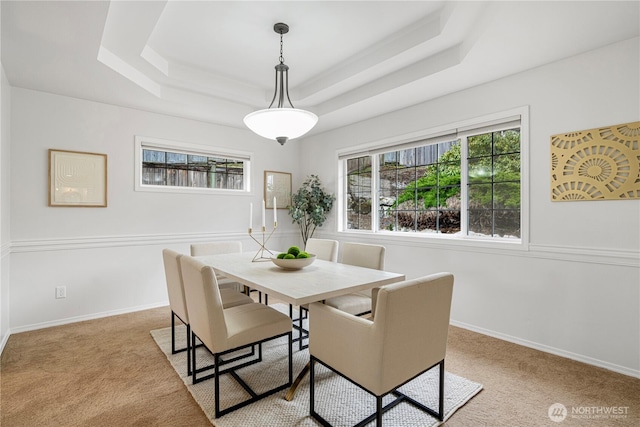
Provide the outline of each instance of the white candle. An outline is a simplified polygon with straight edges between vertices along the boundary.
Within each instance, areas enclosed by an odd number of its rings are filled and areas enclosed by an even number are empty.
[[[273,200],[273,205],[274,221],[274,225],[277,224],[277,210],[276,201],[276,197],[274,197]]]
[[[250,205],[249,222],[249,229],[252,229],[252,224],[253,208],[253,204],[251,201]]]
[[[265,220],[265,202],[263,198],[262,205],[262,228],[264,229],[266,225]]]

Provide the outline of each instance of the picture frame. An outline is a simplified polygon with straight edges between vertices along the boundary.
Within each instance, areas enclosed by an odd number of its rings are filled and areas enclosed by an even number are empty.
[[[49,161],[49,197],[48,206],[53,207],[107,207],[107,154],[62,150],[48,149]]]
[[[264,170],[264,198],[267,209],[273,209],[274,196],[275,197],[277,209],[287,209],[291,204],[292,174],[286,172],[270,171]]]

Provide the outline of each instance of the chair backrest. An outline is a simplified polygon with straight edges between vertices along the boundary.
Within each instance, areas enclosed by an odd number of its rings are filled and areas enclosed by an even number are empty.
[[[451,273],[440,273],[381,287],[378,293],[374,326],[376,336],[381,350],[380,389],[391,389],[444,359],[446,351],[454,277]]]
[[[347,242],[342,244],[342,254],[341,263],[368,268],[380,270],[384,270],[385,262],[385,254],[386,250],[384,246],[371,244],[351,243]],[[372,297],[372,289],[367,290],[359,291],[354,293],[367,297]]]
[[[183,255],[170,249],[163,249],[163,259],[168,296],[171,310],[184,322],[188,324],[189,320],[185,297],[184,289],[181,272],[180,259]]]
[[[341,263],[380,270],[384,270],[385,262],[385,247],[380,245],[353,243],[346,242],[342,246],[342,254]]]
[[[190,252],[191,256],[199,256],[214,255],[230,253],[238,253],[242,252],[242,243],[239,241],[221,241],[219,242],[215,242],[195,244],[190,244]]]
[[[319,259],[333,262],[337,262],[338,254],[338,250],[339,242],[335,240],[325,239],[309,238],[306,243],[305,250],[306,252],[317,255],[317,259]]]
[[[187,307],[189,314],[191,329],[212,353],[226,349],[227,331],[221,296],[213,268],[192,257],[184,255],[180,259]]]

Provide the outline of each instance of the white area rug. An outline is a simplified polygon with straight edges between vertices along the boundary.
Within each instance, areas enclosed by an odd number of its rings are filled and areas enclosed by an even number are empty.
[[[217,419],[214,418],[214,380],[210,379],[192,386],[186,370],[186,352],[171,355],[171,328],[150,331],[156,342],[214,426],[220,427],[259,426],[281,427],[300,426],[319,426],[309,415],[309,376],[305,377],[291,402],[284,400],[285,390]],[[322,366],[316,363],[316,411],[336,427],[353,425],[375,412],[375,398]],[[263,362],[241,369],[237,372],[257,393],[287,381],[287,342],[285,337],[263,345]],[[482,385],[447,372],[445,376],[445,420],[474,396],[482,390]],[[386,413],[383,418],[384,427],[399,426],[413,426],[428,427],[440,425],[438,420],[406,403],[402,403]],[[401,388],[401,391],[432,408],[437,408],[438,390],[438,368],[436,367]],[[221,391],[221,409],[246,399],[248,395],[228,374],[220,377]],[[298,351],[294,342],[293,365],[294,379],[309,360],[308,350]],[[198,367],[211,364],[213,359],[204,348],[198,350]],[[177,349],[186,345],[186,328],[182,326],[176,329]],[[288,307],[282,304],[274,304],[275,308],[288,313]],[[394,398],[387,396],[382,404],[388,403]],[[367,426],[375,426],[374,421]]]

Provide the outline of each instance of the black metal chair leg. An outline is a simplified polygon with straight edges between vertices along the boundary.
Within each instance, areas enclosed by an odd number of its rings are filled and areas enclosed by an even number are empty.
[[[291,331],[288,335],[288,340],[289,360],[288,364],[289,370],[289,382],[288,380],[289,385],[291,385],[293,381],[293,362],[292,358],[293,354],[293,340],[292,333]]]
[[[214,388],[215,410],[215,415],[217,419],[219,417],[220,409],[219,385],[219,355],[215,353],[214,358],[214,365],[215,363],[214,372]]]
[[[438,417],[439,421],[443,421],[444,413],[444,391],[445,369],[445,363],[444,359],[440,362],[439,371],[439,408]]]
[[[191,332],[190,324],[188,324],[187,327],[187,373],[188,377],[192,373],[191,368],[191,352],[194,351],[195,353],[195,346],[193,347],[191,346],[191,342],[190,338]]]
[[[314,377],[315,369],[315,362],[314,358],[310,358],[310,371],[309,375],[310,387],[309,391],[310,395],[310,415],[312,418],[315,411],[314,409],[315,401],[315,381]]]
[[[293,348],[292,331],[288,333],[267,339],[250,345],[228,350],[220,353],[214,353],[214,374],[210,375],[214,377],[214,404],[215,418],[219,418],[227,414],[287,388],[292,385],[293,371],[293,362],[292,358]],[[262,349],[261,351],[261,343],[287,336],[289,357],[288,366],[288,382],[278,386],[259,394],[254,391],[239,375],[236,371],[256,362],[252,361],[246,363],[225,368],[221,366],[230,361],[225,361],[222,357],[226,354],[232,353],[244,348],[257,345],[261,360]],[[248,399],[231,406],[221,409],[220,388],[220,375],[229,374],[250,396]]]
[[[445,373],[443,360],[432,366],[418,375],[421,375],[433,368],[439,365],[439,391],[438,412],[432,409],[412,398],[400,392],[397,389],[390,392],[397,397],[385,406],[383,406],[383,397],[387,394],[379,396],[374,394],[376,400],[376,411],[355,425],[354,427],[362,427],[371,424],[375,419],[376,423],[376,427],[382,427],[382,422],[383,414],[400,404],[405,402],[427,413],[442,422],[444,418],[444,381]],[[310,356],[310,361],[309,365],[310,375],[309,379],[310,383],[309,395],[310,397],[310,417],[325,427],[332,427],[330,423],[315,411],[315,363],[318,362],[343,378],[371,394],[373,393],[365,389],[357,383],[336,371],[331,367],[313,356]]]
[[[303,320],[302,315],[303,311],[302,307],[299,307],[299,351],[303,351]]]
[[[171,315],[171,338],[172,350],[172,354],[174,354],[176,353],[175,344],[175,314],[172,310]]]
[[[192,384],[196,384],[196,373],[197,369],[196,360],[196,335],[192,331],[191,336],[191,349],[192,347],[191,356],[191,360],[192,360],[191,364],[192,372],[191,371],[192,377]]]

